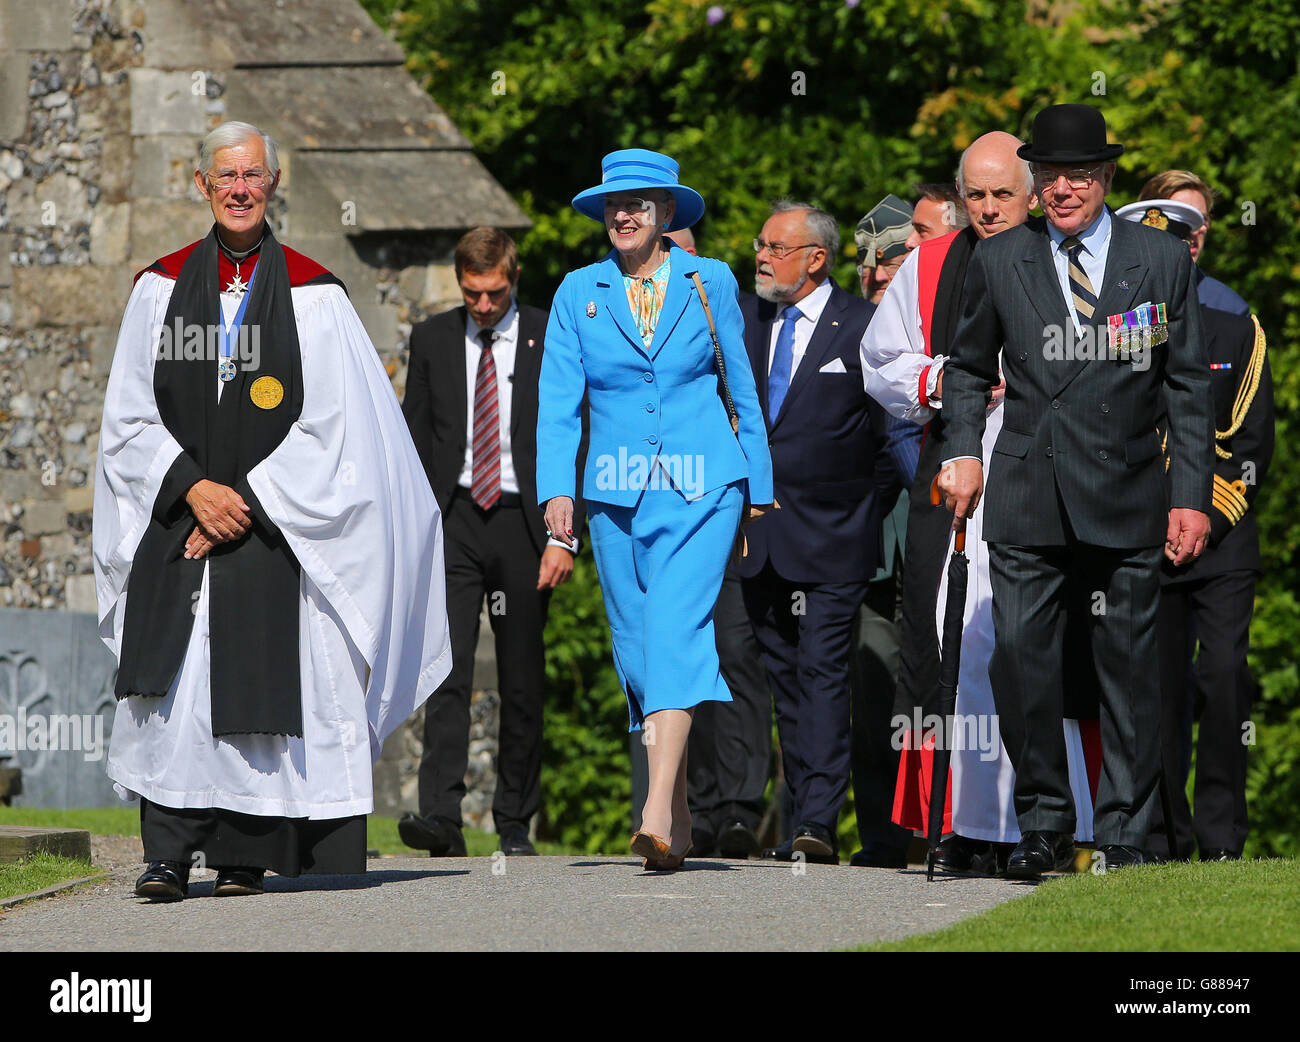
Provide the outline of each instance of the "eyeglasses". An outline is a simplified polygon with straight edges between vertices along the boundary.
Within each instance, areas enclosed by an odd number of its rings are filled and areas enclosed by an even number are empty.
[[[621,211],[632,215],[636,215],[647,212],[655,205],[655,201],[636,197],[625,199],[621,201],[616,201],[606,197],[604,207],[606,214],[612,215]]]
[[[261,190],[268,186],[272,180],[266,172],[259,169],[253,169],[240,174],[227,170],[220,171],[214,176],[209,176],[208,181],[210,187],[224,191],[232,189],[241,177],[248,189],[256,191]]]
[[[860,263],[855,266],[858,277],[862,278],[865,271],[883,272],[892,276],[900,270],[905,256],[901,256],[875,265],[868,265]],[[875,276],[879,281],[879,275]]]
[[[1088,188],[1097,179],[1101,167],[1077,168],[1061,171],[1053,171],[1035,165],[1032,169],[1035,184],[1039,189],[1053,186],[1059,178],[1064,176],[1070,188],[1079,190]]]
[[[756,255],[766,249],[773,258],[779,260],[783,259],[796,249],[817,248],[820,244],[789,245],[777,242],[772,244],[760,238],[755,238],[752,244]]]

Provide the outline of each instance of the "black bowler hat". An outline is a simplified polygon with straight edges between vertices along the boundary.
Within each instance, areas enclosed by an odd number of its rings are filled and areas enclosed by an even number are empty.
[[[1034,118],[1031,141],[1018,149],[1017,156],[1032,163],[1051,164],[1095,163],[1114,160],[1125,150],[1122,144],[1108,144],[1104,116],[1098,109],[1082,104],[1059,104],[1042,109]]]

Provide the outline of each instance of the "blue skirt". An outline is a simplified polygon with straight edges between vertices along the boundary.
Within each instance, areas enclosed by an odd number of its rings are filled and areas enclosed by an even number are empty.
[[[721,676],[714,635],[713,614],[740,520],[744,500],[739,485],[731,483],[688,502],[676,489],[647,489],[633,508],[592,501],[587,502],[588,526],[611,630],[615,666],[629,703],[630,730],[640,730],[645,716],[665,708],[687,709],[705,701],[731,701],[730,692]]]

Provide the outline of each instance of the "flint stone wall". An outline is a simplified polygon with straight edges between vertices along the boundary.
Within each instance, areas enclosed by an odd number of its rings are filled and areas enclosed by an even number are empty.
[[[36,617],[74,661],[92,660],[93,630],[83,620],[97,609],[90,556],[94,467],[105,386],[121,317],[136,271],[207,233],[212,214],[192,182],[199,141],[215,124],[230,118],[259,123],[277,138],[284,178],[268,213],[280,239],[323,263],[343,280],[399,395],[403,392],[410,325],[460,302],[450,256],[460,233],[477,222],[522,229],[528,220],[474,158],[468,142],[402,69],[402,53],[352,0],[299,0],[288,6],[253,0],[0,0],[0,608],[43,609]],[[421,729],[418,717],[390,741],[377,771],[378,812],[413,807]],[[478,734],[472,754],[470,814],[491,795],[480,769],[487,735]],[[0,652],[33,646],[7,612],[0,619]],[[474,726],[495,727],[491,696],[479,693]],[[62,799],[26,785],[25,803]]]

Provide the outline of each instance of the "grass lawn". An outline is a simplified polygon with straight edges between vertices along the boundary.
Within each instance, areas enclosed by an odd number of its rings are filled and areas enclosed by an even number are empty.
[[[89,861],[61,857],[39,851],[17,863],[0,866],[0,900],[40,890],[66,880],[81,878],[94,874],[94,869]]]
[[[118,808],[106,808],[59,810],[0,806],[0,825],[22,825],[36,827],[59,827],[84,829],[98,835],[139,835],[139,810],[137,804]],[[371,815],[368,819],[368,845],[382,854],[416,856],[421,853],[406,847],[398,836],[396,818]],[[466,828],[465,833],[469,856],[489,856],[499,849],[496,835]],[[564,855],[572,852],[555,843],[538,843],[538,853]]]
[[[1152,951],[1170,952],[1300,950],[1295,923],[1300,922],[1300,861],[1289,859],[1140,866],[1101,876],[1086,874],[1049,879],[1030,894],[943,930],[897,942],[864,947],[864,951]]]

